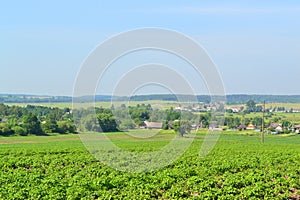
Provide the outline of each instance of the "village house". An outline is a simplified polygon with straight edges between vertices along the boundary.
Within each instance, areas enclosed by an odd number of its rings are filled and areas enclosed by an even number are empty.
[[[278,123],[271,123],[268,128],[272,128],[276,129],[278,126],[282,126],[282,124]]]
[[[239,130],[246,130],[247,126],[244,124],[240,124],[238,127]]]
[[[215,130],[219,131],[223,129],[221,128],[220,128],[217,122],[213,121],[211,122],[210,122],[209,126],[209,130]]]
[[[277,133],[282,133],[283,131],[283,129],[282,124],[278,123],[271,123],[268,128],[268,129],[272,129]]]
[[[300,124],[296,125],[295,124],[293,128],[294,132],[299,133],[300,131]]]
[[[255,130],[256,128],[254,125],[250,123],[246,128],[246,130]]]
[[[282,126],[279,126],[275,128],[276,132],[279,133],[283,133],[284,132]]]
[[[161,122],[152,122],[144,121],[142,125],[143,128],[150,129],[161,129],[163,127],[163,123]]]
[[[229,109],[231,109],[233,113],[237,113],[241,111],[241,107],[239,106],[233,106]]]
[[[294,113],[299,113],[300,111],[300,109],[292,109],[290,110]]]

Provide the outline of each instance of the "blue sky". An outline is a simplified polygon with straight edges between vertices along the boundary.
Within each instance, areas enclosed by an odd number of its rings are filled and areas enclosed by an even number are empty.
[[[155,1],[59,1],[13,1],[2,1],[0,7],[0,68],[1,72],[0,85],[0,93],[17,93],[63,95],[72,95],[73,85],[80,66],[84,60],[97,45],[112,35],[128,30],[145,27],[158,27],[176,30],[193,38],[204,47],[217,66],[224,82],[224,86],[227,93],[273,94],[300,94],[299,82],[300,68],[300,1],[255,1]]]

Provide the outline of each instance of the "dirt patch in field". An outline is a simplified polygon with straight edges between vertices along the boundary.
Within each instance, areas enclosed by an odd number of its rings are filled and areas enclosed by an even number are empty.
[[[10,141],[0,141],[0,144],[20,144],[25,143],[23,144],[29,143],[27,144],[34,143],[41,143],[37,141],[23,140],[15,141],[17,140],[12,140]]]
[[[34,138],[25,138],[28,136],[23,136],[25,137],[18,137],[16,138],[14,137],[0,138],[0,145],[3,144],[3,145],[12,144],[29,144],[44,143],[60,141],[73,141],[80,140],[80,138],[78,137],[71,137],[65,136],[67,137],[45,136],[37,136]]]

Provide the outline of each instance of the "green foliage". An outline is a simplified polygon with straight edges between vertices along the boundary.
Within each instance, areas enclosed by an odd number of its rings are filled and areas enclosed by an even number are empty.
[[[166,112],[167,118],[165,118],[169,121],[179,120],[181,117],[181,112],[179,111],[174,110],[172,107],[171,108],[166,110]]]
[[[285,119],[282,123],[283,128],[287,129],[291,127],[292,125],[292,123],[290,121],[286,120]]]
[[[150,119],[150,114],[152,110],[152,108],[150,104],[144,105],[146,104],[137,104],[137,106],[129,106],[129,112],[131,119],[133,119],[137,125],[141,126],[143,122]]]
[[[207,112],[209,113],[201,114],[200,113],[200,117],[199,122],[203,128],[207,128],[209,127],[209,123],[211,119],[211,113]]]
[[[262,124],[262,117],[256,116],[252,119],[252,124],[254,124],[256,126],[261,126]]]
[[[246,111],[245,109],[244,113],[249,113],[247,114],[254,112],[262,112],[263,109],[262,106],[256,106],[256,102],[252,100],[250,100],[246,102],[246,107],[247,105]]]
[[[28,131],[24,128],[20,126],[14,126],[12,130],[13,130],[15,134],[22,136],[24,136],[28,135],[27,132]]]
[[[185,134],[190,133],[191,129],[191,123],[189,121],[185,120],[175,120],[173,124],[172,123],[173,128],[175,131],[176,132],[182,136]]]
[[[237,128],[241,123],[241,121],[239,117],[225,117],[224,124],[225,126],[229,126],[227,127],[231,129],[233,128]]]
[[[164,130],[168,130],[169,128],[169,122],[167,121],[165,121],[162,128]]]
[[[57,124],[57,129],[59,133],[76,133],[76,127],[73,122],[69,121],[58,121]]]
[[[153,122],[160,122],[166,120],[166,114],[165,110],[154,109],[150,112],[150,116],[149,120]]]
[[[23,121],[22,128],[23,126],[26,130],[28,134],[32,134],[39,135],[43,133],[41,128],[40,121],[38,119],[33,113],[29,112],[28,115],[24,116]]]
[[[133,121],[130,119],[124,119],[126,120],[122,120],[119,126],[120,128],[120,130],[127,130],[136,128],[135,122],[134,124]]]
[[[13,132],[6,124],[0,123],[0,135],[7,136],[13,134]]]
[[[276,129],[273,127],[271,127],[267,129],[271,132],[276,132]]]
[[[86,116],[85,116],[82,118],[81,118],[79,126],[79,130],[82,131],[90,131],[101,132],[101,127],[100,129],[99,123],[95,117],[95,115],[94,114],[90,114]]]
[[[63,121],[69,121],[73,125],[69,125],[69,130],[66,132],[76,132],[72,130],[70,130],[75,128],[74,124],[72,121],[72,116],[70,113],[70,109],[68,108],[61,109],[57,108],[40,106],[28,105],[26,107],[22,107],[13,105],[14,106],[8,106],[0,103],[0,118],[5,120],[5,125],[2,125],[3,129],[0,133],[3,135],[17,134],[18,135],[26,135],[31,134],[40,135],[46,133],[53,133],[58,132],[67,133],[65,132],[61,132],[65,129],[59,129],[58,122]],[[25,133],[23,133],[25,129]]]
[[[53,133],[58,132],[58,127],[57,122],[54,115],[49,115],[42,125],[42,129],[44,133]]]
[[[97,113],[97,119],[101,128],[102,132],[114,132],[119,131],[118,128],[118,126],[114,117],[111,111],[112,110],[106,109],[100,109]]]
[[[250,112],[255,112],[256,108],[256,103],[252,100],[250,100],[246,102],[247,110]]]

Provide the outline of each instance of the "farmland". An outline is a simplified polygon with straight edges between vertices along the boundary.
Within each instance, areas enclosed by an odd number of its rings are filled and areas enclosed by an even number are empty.
[[[92,102],[76,103],[76,107],[87,108],[91,106],[107,108],[109,108],[113,105],[117,107],[118,107],[122,104],[128,105],[135,106],[138,104],[141,104],[141,101],[108,101],[104,102],[96,102]],[[50,107],[57,107],[62,109],[68,107],[68,108],[72,108],[72,102],[44,102],[40,103],[7,103],[7,105],[13,105],[25,107],[28,105],[32,105]],[[142,103],[150,104],[155,108],[165,109],[170,107],[174,107],[178,106],[178,102],[176,101],[168,101],[154,100],[150,100],[148,101],[143,101]]]
[[[181,199],[185,198],[196,199],[263,199],[300,199],[300,134],[278,135],[267,135],[264,145],[260,143],[260,134],[245,134],[248,132],[223,132],[217,144],[210,154],[203,158],[199,158],[198,154],[206,132],[200,131],[188,150],[172,164],[158,171],[135,174],[117,171],[101,163],[88,153],[78,136],[69,134],[64,135],[54,134],[50,136],[22,136],[0,137],[0,185],[0,199],[77,199],[81,198],[90,199]],[[165,145],[174,135],[174,131],[163,131],[150,140],[144,139],[134,139],[124,136],[124,133],[104,133],[115,143],[125,149],[133,151],[145,152],[160,148]]]

